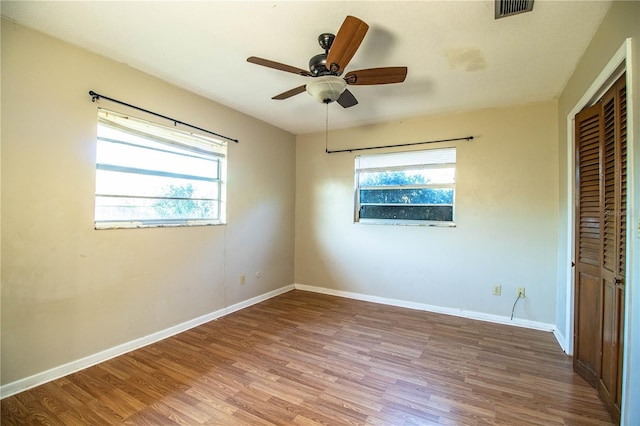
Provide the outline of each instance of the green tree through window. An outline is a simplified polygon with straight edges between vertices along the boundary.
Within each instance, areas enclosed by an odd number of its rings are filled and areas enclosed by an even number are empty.
[[[159,217],[168,218],[203,219],[209,217],[213,207],[211,201],[207,200],[200,200],[194,197],[194,189],[192,183],[179,186],[171,184],[164,196],[165,198],[155,202],[152,206],[157,213]]]

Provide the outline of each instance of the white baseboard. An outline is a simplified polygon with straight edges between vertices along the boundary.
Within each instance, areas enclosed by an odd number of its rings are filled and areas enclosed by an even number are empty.
[[[573,355],[569,350],[569,346],[565,336],[563,336],[560,332],[560,331],[556,326],[553,331],[555,337],[565,354],[570,356]]]
[[[392,299],[381,297],[319,287],[300,284],[294,284],[295,288],[301,290],[365,301],[437,313],[496,323],[533,329],[551,332],[558,338],[556,327],[552,324],[520,319],[516,319],[512,320],[508,317],[477,312],[431,305],[396,299]],[[564,348],[561,341],[560,345]]]
[[[81,370],[159,341],[224,316],[294,289],[294,285],[288,285],[281,288],[252,298],[193,319],[151,334],[65,364],[4,385],[0,387],[0,399],[7,397]]]

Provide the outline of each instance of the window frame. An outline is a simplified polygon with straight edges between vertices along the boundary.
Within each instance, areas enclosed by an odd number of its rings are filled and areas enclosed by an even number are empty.
[[[97,126],[96,143],[94,201],[94,226],[95,230],[145,228],[226,225],[227,142],[225,141],[163,125],[131,115],[99,107],[97,115]],[[145,176],[164,178],[184,179],[188,182],[205,181],[212,183],[212,189],[217,198],[171,196],[132,194],[121,192],[112,194],[98,193],[99,171],[128,173],[138,178]],[[99,199],[111,198],[151,200],[206,201],[212,202],[213,216],[205,218],[173,217],[165,218],[98,219]],[[118,144],[138,149],[144,149],[157,153],[173,155],[177,157],[190,157],[215,163],[214,177],[200,176],[196,174],[180,173],[166,169],[148,169],[140,167],[111,164],[99,162],[99,145],[102,142]],[[125,139],[119,140],[101,135],[101,125],[126,133],[127,137],[142,138],[157,145],[167,145],[163,148],[148,146]]]
[[[441,227],[455,227],[456,209],[456,201],[457,148],[453,147],[411,151],[401,151],[389,153],[358,155],[354,157],[354,223],[381,225],[420,226]],[[450,168],[453,167],[453,182],[447,183],[392,185],[360,186],[360,173],[371,172],[391,172],[407,170],[431,170],[441,168]],[[452,189],[452,204],[427,204],[373,203],[362,203],[360,199],[363,187],[371,190]],[[436,206],[451,206],[451,221],[411,219],[360,218],[362,205],[388,205],[409,205],[417,207]],[[364,159],[376,158],[381,160],[384,156],[421,155],[429,156],[435,152],[444,150],[453,151],[453,162],[420,162],[412,164],[407,163],[402,165],[388,166],[380,165],[376,167],[359,167],[359,162]]]

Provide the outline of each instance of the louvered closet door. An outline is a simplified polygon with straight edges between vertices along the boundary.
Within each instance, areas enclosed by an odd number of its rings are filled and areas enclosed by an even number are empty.
[[[622,80],[617,86],[619,97],[620,127],[619,163],[620,167],[619,180],[619,218],[620,222],[618,228],[619,237],[618,242],[619,247],[618,256],[619,261],[617,265],[618,269],[618,280],[616,285],[617,299],[619,308],[617,313],[618,329],[618,342],[617,346],[618,356],[617,380],[616,393],[614,400],[615,408],[619,420],[620,416],[620,410],[622,399],[622,379],[623,363],[625,299],[626,256],[627,210],[627,119],[626,76],[622,75]]]
[[[619,422],[621,397],[624,301],[625,293],[627,162],[626,95],[625,78],[624,74],[607,92],[598,103],[576,115],[576,238],[574,370],[599,390],[600,395],[610,410],[614,419]]]
[[[604,132],[603,147],[603,162],[602,173],[604,214],[603,219],[603,264],[602,271],[603,293],[603,317],[601,373],[598,389],[606,403],[616,411],[614,415],[619,417],[621,386],[621,351],[624,308],[624,287],[626,247],[626,89],[623,80],[615,84],[602,99]]]
[[[597,104],[579,113],[576,117],[576,226],[575,316],[574,329],[574,369],[595,388],[600,373],[601,359],[600,353],[601,349],[600,340],[602,326],[601,273],[602,259],[601,236],[601,214],[600,197],[601,193],[600,176],[602,129],[602,106]]]

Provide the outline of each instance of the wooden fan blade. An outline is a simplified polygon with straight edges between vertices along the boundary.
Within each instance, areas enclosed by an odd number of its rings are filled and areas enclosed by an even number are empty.
[[[345,89],[345,90],[337,100],[338,103],[344,108],[348,108],[357,104],[358,104],[358,102],[352,93],[347,89]]]
[[[337,34],[327,55],[326,66],[330,71],[334,72],[338,75],[344,70],[349,62],[356,52],[364,38],[369,27],[366,23],[355,17],[351,16],[347,16]]]
[[[381,68],[375,68],[358,70],[347,73],[344,78],[348,85],[373,85],[397,83],[403,82],[405,80],[407,73],[407,67],[385,67]]]
[[[272,99],[277,100],[283,100],[303,92],[306,90],[306,85],[303,85],[287,91],[273,97]]]
[[[246,59],[248,62],[264,66],[270,68],[278,70],[292,73],[304,76],[310,76],[312,75],[309,71],[299,68],[280,63],[273,61],[253,56]]]

